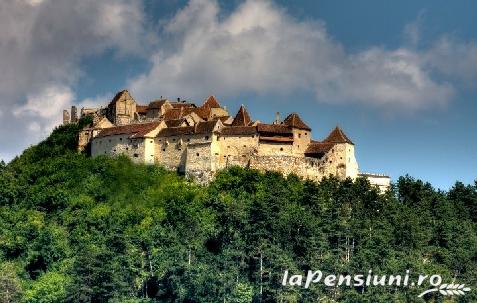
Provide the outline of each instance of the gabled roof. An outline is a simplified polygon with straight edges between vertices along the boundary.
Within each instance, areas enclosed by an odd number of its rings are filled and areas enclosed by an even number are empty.
[[[126,94],[130,97],[132,98],[129,93],[128,90],[123,90],[119,92],[118,92],[111,101],[108,105],[108,106],[111,105],[115,104],[122,96]]]
[[[221,108],[220,104],[219,103],[215,97],[216,96],[210,95],[204,102],[203,107],[214,108]]]
[[[250,124],[251,120],[250,116],[247,111],[243,105],[241,105],[231,125],[232,126],[247,126]]]
[[[323,142],[328,143],[345,143],[354,144],[345,134],[342,130],[342,129],[337,126],[335,128],[328,136]]]
[[[96,137],[105,137],[115,135],[120,135],[125,134],[136,138],[145,136],[148,133],[157,128],[161,124],[158,122],[150,122],[152,123],[132,124],[126,125],[107,128],[103,129]]]
[[[311,131],[311,128],[302,121],[302,120],[297,113],[293,113],[289,115],[288,115],[283,122],[286,125],[290,126],[294,128],[307,130]]]

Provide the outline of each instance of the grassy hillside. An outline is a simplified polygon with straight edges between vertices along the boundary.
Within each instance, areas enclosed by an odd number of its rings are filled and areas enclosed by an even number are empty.
[[[252,170],[235,168],[222,172],[208,187],[201,187],[157,166],[136,165],[124,158],[90,158],[74,151],[79,124],[57,128],[47,140],[27,150],[8,165],[0,164],[0,302],[248,302],[316,302],[319,297],[324,302],[441,302],[443,297],[435,293],[418,300],[417,295],[421,290],[386,287],[325,288],[322,283],[308,289],[283,287],[281,281],[285,269],[297,273],[319,269],[328,273],[366,272],[370,269],[387,274],[400,274],[409,269],[414,273],[439,273],[447,283],[454,278],[470,286],[477,285],[477,184],[468,187],[458,182],[449,192],[435,191],[431,185],[407,176],[398,179],[392,192],[381,195],[364,180],[341,182],[335,179],[327,179],[320,183],[304,182],[293,176],[285,178],[275,173],[262,174]],[[477,302],[477,291],[453,298],[454,302]]]

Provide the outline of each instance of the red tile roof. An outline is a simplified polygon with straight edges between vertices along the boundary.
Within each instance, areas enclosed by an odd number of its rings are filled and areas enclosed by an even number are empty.
[[[341,129],[337,126],[328,136],[323,142],[330,143],[345,143],[354,144],[345,134]]]
[[[297,113],[291,113],[283,122],[284,124],[294,128],[307,130],[311,131],[311,128],[302,121],[302,120]]]
[[[205,122],[200,122],[193,126],[168,127],[161,130],[158,134],[159,137],[175,136],[180,135],[204,134],[207,134],[212,133],[217,123],[217,121],[209,121]]]
[[[150,122],[152,123],[133,124],[113,127],[104,129],[99,133],[97,137],[103,137],[115,135],[119,135],[126,134],[136,138],[145,136],[145,135],[153,130],[159,126],[159,122]]]
[[[220,104],[219,103],[215,97],[215,96],[212,95],[207,98],[202,106],[204,107],[213,108],[221,108]]]
[[[232,126],[247,126],[250,124],[251,120],[250,116],[247,111],[243,105],[241,105],[231,125]]]
[[[220,133],[223,135],[252,135],[257,133],[257,131],[256,127],[252,126],[237,126],[233,127],[225,127],[221,129]]]
[[[164,113],[163,118],[165,121],[170,120],[175,120],[181,118],[183,113],[183,109],[181,108],[173,108],[171,109],[170,109]]]

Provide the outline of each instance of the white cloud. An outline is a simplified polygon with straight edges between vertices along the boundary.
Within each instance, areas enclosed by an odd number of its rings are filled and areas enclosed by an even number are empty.
[[[448,72],[453,71],[445,63],[452,65],[452,59],[460,52],[470,60],[474,60],[473,54],[463,45],[449,49],[450,45],[439,43],[431,50],[421,51],[411,48],[386,49],[381,47],[374,47],[355,53],[346,52],[342,44],[330,37],[323,23],[297,20],[269,1],[246,1],[228,16],[222,18],[217,2],[209,0],[193,0],[165,26],[167,36],[173,37],[170,42],[171,49],[161,48],[151,56],[152,68],[145,74],[130,81],[130,87],[136,96],[146,100],[162,95],[174,96],[180,94],[187,97],[200,98],[210,93],[232,95],[244,92],[291,94],[297,91],[308,91],[314,93],[320,102],[356,102],[395,110],[412,111],[446,105],[456,91],[448,81],[435,77],[434,73],[437,69]],[[418,22],[407,28],[412,43],[417,43],[419,39]],[[463,64],[456,72],[460,75],[468,74],[472,77],[477,68]],[[441,60],[449,54],[448,60]]]
[[[3,155],[14,154],[26,146],[39,140],[55,125],[60,122],[63,106],[69,107],[74,100],[74,94],[71,89],[82,74],[79,63],[82,58],[99,54],[112,48],[114,54],[122,55],[131,54],[143,56],[151,42],[150,36],[145,29],[142,2],[122,0],[72,0],[66,1],[44,0],[1,0],[0,5],[0,110],[3,113],[0,130],[1,151]]]
[[[61,112],[73,104],[74,99],[74,95],[70,88],[61,86],[56,86],[48,86],[38,92],[30,94],[27,98],[27,102],[23,105],[17,107],[13,110],[13,114],[16,118],[25,119],[27,122],[28,135],[34,139],[38,140],[48,135],[54,127],[61,124],[62,120]]]

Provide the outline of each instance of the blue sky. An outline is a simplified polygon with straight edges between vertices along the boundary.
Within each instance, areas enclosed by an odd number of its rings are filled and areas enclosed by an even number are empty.
[[[41,140],[60,120],[62,107],[95,105],[107,102],[116,91],[127,88],[142,104],[162,95],[172,98],[180,97],[200,102],[209,94],[214,94],[234,113],[241,103],[246,106],[254,119],[271,122],[277,110],[283,114],[297,111],[312,128],[315,139],[322,139],[336,125],[340,125],[354,142],[361,171],[387,173],[393,178],[406,174],[431,182],[436,187],[448,189],[457,179],[470,184],[477,178],[477,121],[477,3],[473,1],[319,1],[216,1],[208,0],[179,1],[169,0],[161,1],[83,0],[64,1],[60,6],[52,0],[7,1],[0,4],[0,26],[0,65],[7,75],[0,76],[0,143],[0,157],[9,160],[27,146]]]

